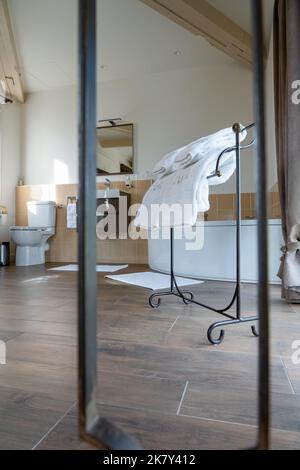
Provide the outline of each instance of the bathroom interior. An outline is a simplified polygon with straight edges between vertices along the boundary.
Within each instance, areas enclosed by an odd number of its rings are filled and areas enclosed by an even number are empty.
[[[208,20],[216,19],[215,39],[198,30],[188,22],[189,15],[205,22],[191,1],[180,0],[185,20],[166,10],[169,1],[135,0],[97,0],[97,88],[95,134],[96,155],[95,190],[97,313],[96,339],[98,367],[97,404],[102,415],[138,440],[145,449],[238,449],[254,447],[258,423],[258,311],[257,304],[258,262],[255,126],[248,128],[255,120],[252,52],[251,47],[251,0],[218,0],[198,1]],[[78,2],[74,0],[0,0],[0,19],[5,18],[11,40],[0,30],[0,203],[0,341],[6,355],[0,366],[0,449],[76,450],[94,448],[79,438],[77,400],[78,336],[77,329],[79,172],[78,109]],[[279,276],[287,208],[282,209],[282,181],[278,181],[275,87],[275,12],[284,2],[264,1],[264,47],[265,53],[268,261],[269,272],[272,421],[271,448],[292,450],[300,447],[300,364],[293,359],[300,342],[300,288],[290,291]],[[169,227],[165,237],[135,225],[139,207],[159,181],[153,171],[165,156],[226,128],[234,140],[246,130],[245,140],[240,142],[240,163],[224,182],[209,185],[209,205],[196,216],[203,239],[198,249],[189,250],[187,237],[170,240]],[[245,51],[218,44],[217,37],[244,33]],[[113,237],[100,230],[111,211],[117,216]],[[248,321],[234,321],[237,310]],[[226,318],[230,321],[223,326],[213,326]],[[192,296],[182,298],[181,287]],[[240,134],[231,130],[237,122]],[[221,146],[215,157],[227,146]]]

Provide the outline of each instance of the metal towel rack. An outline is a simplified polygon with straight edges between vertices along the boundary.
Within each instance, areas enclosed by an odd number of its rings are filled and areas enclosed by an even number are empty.
[[[174,228],[170,228],[170,290],[165,292],[155,292],[149,298],[149,303],[152,308],[158,308],[161,304],[161,297],[170,296],[175,296],[181,298],[185,304],[195,304],[217,313],[228,319],[214,323],[207,329],[207,337],[211,344],[215,345],[219,344],[223,341],[225,334],[224,329],[221,329],[218,339],[213,337],[213,333],[215,329],[237,324],[248,322],[253,322],[258,320],[258,316],[243,317],[241,313],[241,273],[240,264],[241,242],[241,182],[240,161],[241,149],[249,148],[255,144],[255,137],[249,144],[241,146],[240,137],[241,132],[255,128],[255,123],[242,128],[240,124],[237,123],[233,125],[233,130],[236,136],[236,142],[235,146],[224,149],[217,158],[215,173],[211,175],[207,178],[222,177],[219,167],[223,156],[227,153],[236,151],[236,287],[232,298],[229,304],[223,308],[218,309],[195,300],[194,295],[191,291],[184,291],[179,288],[174,271]],[[234,315],[228,312],[236,302],[236,310]],[[251,329],[254,336],[258,336],[256,328],[253,324]]]

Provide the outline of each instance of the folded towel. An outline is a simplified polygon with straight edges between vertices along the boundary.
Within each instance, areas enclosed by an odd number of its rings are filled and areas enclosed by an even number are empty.
[[[214,175],[217,160],[222,150],[235,146],[236,136],[231,127],[192,143],[187,146],[167,155],[155,168],[157,179],[144,196],[143,202],[134,221],[135,225],[146,229],[156,227],[172,227],[188,225],[193,226],[196,222],[198,213],[209,211],[209,185],[221,184],[228,180],[235,171],[236,161],[236,155],[235,151],[224,153],[221,159],[219,167],[222,177],[214,176],[208,179],[208,176]],[[246,129],[241,135],[241,142],[245,139],[247,135]]]
[[[70,229],[76,229],[77,225],[77,212],[76,203],[69,203],[67,206],[67,228]]]

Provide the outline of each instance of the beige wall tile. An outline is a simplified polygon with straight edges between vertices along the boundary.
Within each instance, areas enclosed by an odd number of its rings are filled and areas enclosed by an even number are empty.
[[[37,200],[44,199],[55,200],[58,205],[62,205],[62,208],[57,208],[57,213],[56,234],[49,240],[50,250],[46,256],[47,261],[52,262],[77,262],[77,231],[67,229],[66,216],[67,197],[76,197],[78,192],[78,185],[70,185],[49,185],[21,186],[16,188],[16,225],[28,225],[26,202],[30,200]],[[145,263],[148,257],[147,252],[147,241],[143,240],[129,240],[110,240],[97,242],[97,262],[130,263]],[[133,188],[127,188],[124,182],[113,182],[112,187],[122,190],[130,194],[130,203],[133,204],[141,202],[145,193],[150,186],[151,182],[147,180],[133,182]],[[97,189],[104,189],[104,184],[98,182]]]
[[[210,208],[209,212],[213,212],[217,213],[218,209],[218,195],[210,195],[209,200],[210,204]]]
[[[275,205],[272,208],[271,218],[280,219],[282,215],[281,214],[281,207],[279,203]]]
[[[251,210],[251,193],[242,193],[241,195],[241,199],[242,209],[246,211]]]
[[[233,194],[226,194],[222,195],[219,195],[218,200],[218,211],[223,211],[221,212],[227,211],[231,211],[233,212],[235,208],[235,198]]]
[[[256,195],[255,193],[251,193],[251,209],[256,212]]]
[[[26,201],[31,200],[37,200],[48,196],[52,200],[55,196],[56,203],[64,206],[57,209],[57,223],[55,236],[50,239],[50,251],[47,255],[47,260],[54,262],[77,262],[77,231],[67,229],[66,220],[66,207],[68,197],[73,197],[77,195],[77,185],[62,185],[52,186],[43,185],[39,186],[24,186],[16,188],[16,225],[27,225],[27,216]],[[136,240],[117,240],[97,241],[97,262],[128,263],[148,263],[148,247],[147,240],[140,239]],[[235,209],[235,194],[227,194],[225,195],[210,195],[210,211],[205,216],[207,220],[235,220],[236,216]],[[144,195],[152,183],[148,180],[143,181],[135,181],[132,188],[127,188],[124,182],[113,182],[111,187],[118,188],[130,194],[130,204],[137,204],[141,202]],[[242,219],[255,218],[255,201],[256,197],[255,193],[245,193],[241,195],[242,207]],[[278,192],[270,193],[268,213],[270,218],[280,218],[280,206]],[[103,183],[97,184],[98,189],[105,188]]]
[[[275,205],[280,204],[279,193],[277,192],[273,192],[271,193],[272,195],[272,205]]]
[[[229,210],[227,211],[218,211],[218,220],[235,220],[235,215],[234,211]]]

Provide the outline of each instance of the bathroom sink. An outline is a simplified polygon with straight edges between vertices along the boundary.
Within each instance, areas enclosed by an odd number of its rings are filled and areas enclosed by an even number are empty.
[[[97,190],[96,193],[96,198],[99,199],[114,199],[119,198],[122,196],[126,196],[129,194],[127,193],[118,189],[108,189],[106,190]]]

